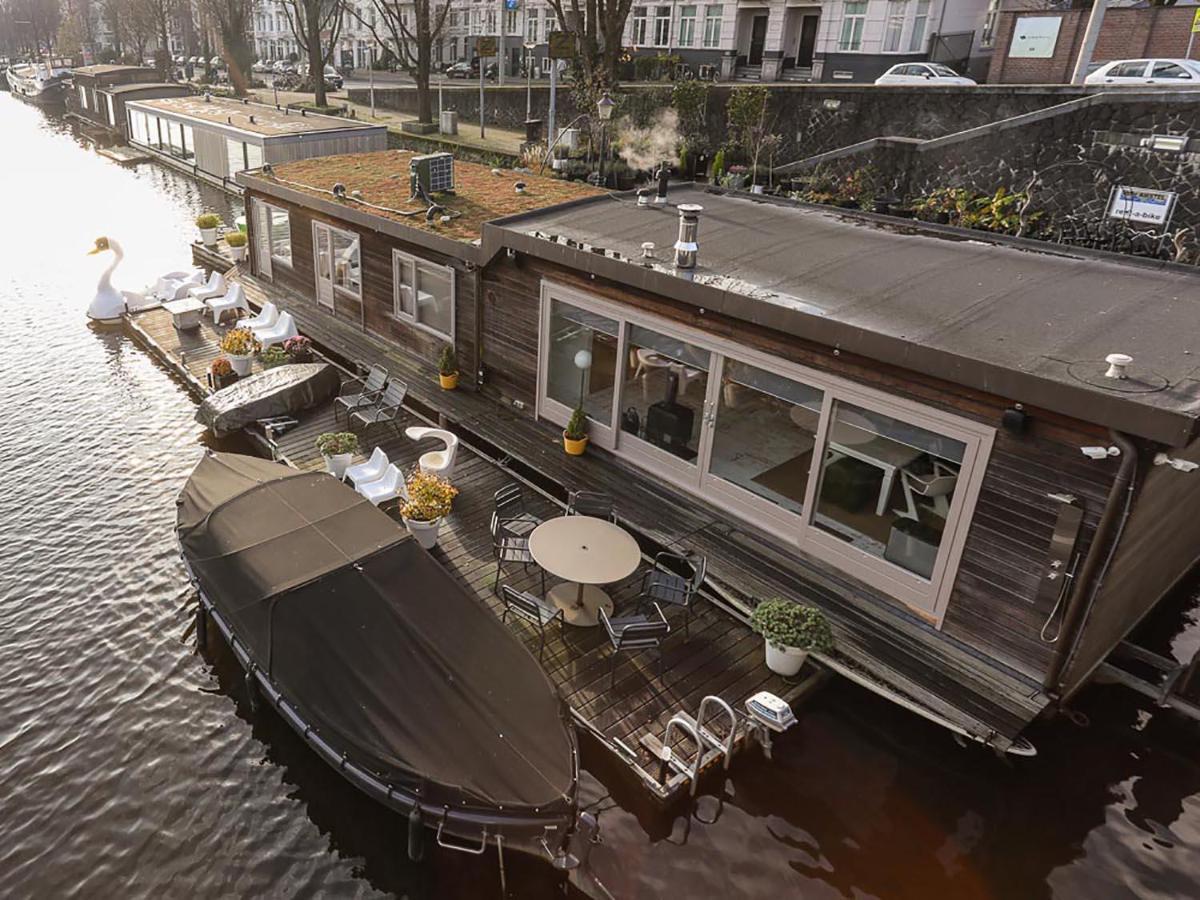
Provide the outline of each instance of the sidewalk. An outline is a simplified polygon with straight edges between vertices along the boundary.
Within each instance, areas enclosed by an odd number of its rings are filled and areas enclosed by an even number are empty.
[[[517,156],[524,139],[524,132],[492,126],[486,127],[486,137],[481,139],[479,135],[478,123],[459,121],[459,134],[452,136],[435,133],[427,135],[405,135],[410,137],[469,148],[475,150]],[[378,108],[375,116],[371,117],[369,105],[350,103],[342,92],[328,94],[329,105],[345,106],[352,110],[357,121],[386,125],[392,131],[401,133],[401,124],[406,121],[416,121],[416,116]],[[279,91],[277,95],[281,106],[296,103],[313,103],[313,94],[293,91]],[[270,88],[261,88],[250,92],[249,96],[259,102],[275,104],[276,93]],[[437,115],[435,98],[435,119]]]

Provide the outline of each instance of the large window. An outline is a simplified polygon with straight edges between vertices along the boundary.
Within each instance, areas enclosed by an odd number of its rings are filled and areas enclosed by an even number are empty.
[[[720,46],[723,9],[722,5],[706,5],[705,10],[703,46],[706,48],[716,48]]]
[[[885,28],[882,48],[884,52],[896,52],[900,50],[902,36],[905,20],[905,14],[908,4],[908,0],[888,0],[886,12]]]
[[[357,235],[330,228],[332,244],[332,271],[333,287],[352,295],[356,298],[361,299],[362,282],[360,241]]]
[[[919,52],[923,50],[931,0],[916,0],[915,15],[908,45],[908,52]]]
[[[672,7],[668,6],[656,6],[654,22],[654,45],[658,47],[666,47],[670,41]]]
[[[634,7],[633,16],[632,43],[636,46],[644,46],[647,42],[647,8],[643,6]]]
[[[695,40],[695,29],[697,9],[695,5],[680,6],[680,17],[678,39],[678,46],[683,47],[692,47]]]
[[[578,405],[586,411],[592,442],[817,557],[902,602],[933,622],[941,621],[994,432],[989,427],[903,400],[590,295],[549,283],[543,285],[539,362],[538,415],[562,425]]]
[[[274,262],[292,265],[292,250],[290,224],[290,217],[286,210],[268,204],[264,204],[266,211],[267,236],[269,240],[270,254]]]
[[[856,52],[862,50],[862,39],[866,16],[867,0],[844,0],[843,18],[838,47],[839,51]]]
[[[239,172],[261,168],[264,161],[262,147],[253,143],[238,141],[226,138],[226,142],[228,166],[226,174],[231,180]]]
[[[396,316],[454,343],[454,272],[452,268],[435,264],[399,251],[393,251],[394,311]]]

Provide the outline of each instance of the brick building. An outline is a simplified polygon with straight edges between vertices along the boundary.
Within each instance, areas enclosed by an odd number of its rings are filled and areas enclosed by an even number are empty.
[[[995,48],[988,77],[988,82],[1038,84],[1069,83],[1084,36],[1090,12],[1087,8],[1050,11],[1008,8],[1007,3],[999,14],[996,25]],[[1185,1],[1173,7],[1111,8],[1107,12],[1093,58],[1095,64],[1123,58],[1160,57],[1183,58],[1187,50],[1193,18],[1200,6]],[[1014,56],[1014,33],[1031,18],[1059,21],[1056,39],[1046,41],[1052,49],[1050,57],[1030,57]],[[1038,29],[1044,34],[1053,32],[1053,27]],[[1200,54],[1199,40],[1192,56]]]

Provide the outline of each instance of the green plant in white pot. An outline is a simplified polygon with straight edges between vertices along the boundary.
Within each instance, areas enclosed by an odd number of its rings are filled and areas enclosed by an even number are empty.
[[[210,247],[215,247],[217,240],[217,233],[221,223],[220,217],[211,213],[205,213],[198,216],[195,221],[201,235],[202,240],[205,246]]]
[[[833,646],[832,631],[824,614],[818,609],[775,597],[758,603],[751,616],[751,627],[764,637],[767,668],[783,676],[794,676],[803,666],[809,652],[828,652]]]
[[[359,443],[357,435],[351,432],[329,432],[320,434],[316,440],[317,449],[324,456],[327,471],[339,479],[343,478],[347,468],[353,460],[353,454],[358,451]]]

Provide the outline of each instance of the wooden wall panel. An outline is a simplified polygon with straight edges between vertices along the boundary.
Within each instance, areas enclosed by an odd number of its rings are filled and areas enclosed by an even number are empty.
[[[1048,496],[1054,492],[1076,495],[1085,511],[1080,547],[1087,548],[1117,468],[1116,462],[1093,462],[1082,456],[1078,447],[1103,440],[1103,430],[1056,414],[1031,409],[1028,433],[1017,438],[998,427],[1009,401],[846,354],[835,355],[831,349],[719,316],[701,315],[693,308],[585,276],[523,255],[518,262],[498,257],[484,273],[483,300],[485,391],[523,403],[531,416],[535,407],[540,284],[543,277],[606,299],[646,311],[830,374],[995,427],[995,441],[941,632],[1030,676],[1041,678],[1053,648],[1038,635],[1052,608],[1035,602],[1060,502]]]

